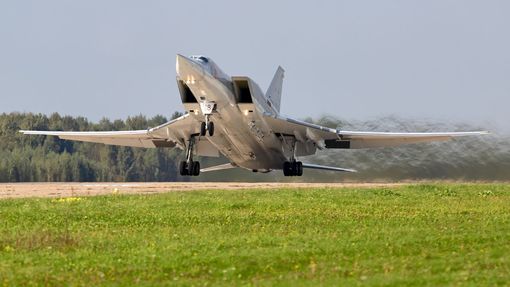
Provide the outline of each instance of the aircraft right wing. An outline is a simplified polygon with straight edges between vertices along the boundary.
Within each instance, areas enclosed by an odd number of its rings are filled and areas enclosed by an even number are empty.
[[[318,148],[345,149],[354,149],[384,147],[398,146],[399,145],[425,142],[444,141],[457,137],[488,134],[488,131],[459,132],[415,133],[372,132],[346,131],[329,128],[318,125],[284,117],[265,114],[265,118],[275,133],[295,136],[296,139],[302,141],[312,141],[316,144]]]
[[[114,145],[149,148],[164,147],[178,147],[185,150],[186,143],[186,139],[188,139],[190,134],[199,133],[200,123],[188,114],[186,114],[178,118],[156,127],[145,130],[123,131],[101,131],[85,132],[63,131],[37,131],[21,130],[20,132],[27,135],[42,135],[57,136],[62,139],[69,140],[98,143]]]

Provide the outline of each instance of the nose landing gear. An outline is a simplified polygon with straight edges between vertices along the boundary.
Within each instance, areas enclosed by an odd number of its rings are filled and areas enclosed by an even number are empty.
[[[205,136],[207,131],[209,135],[209,136],[213,136],[214,132],[214,124],[209,118],[211,114],[212,114],[216,107],[216,103],[203,100],[200,103],[200,107],[203,115],[205,115],[205,122],[201,122],[200,134],[201,136]]]
[[[200,132],[200,136],[205,136],[207,131],[207,127],[205,122],[203,122],[201,123]]]
[[[209,136],[213,136],[214,132],[214,123],[210,121],[209,120],[207,124],[207,128],[209,135]]]
[[[202,122],[201,124],[200,131],[200,136],[205,136],[207,132],[210,135],[208,136],[213,136],[214,134],[214,124],[211,120],[210,122],[207,116],[206,117],[206,122]]]

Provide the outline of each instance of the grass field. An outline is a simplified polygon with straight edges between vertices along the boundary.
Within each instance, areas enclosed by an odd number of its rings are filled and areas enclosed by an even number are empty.
[[[6,286],[67,285],[87,286],[99,284],[110,285],[226,285],[230,286],[249,285],[328,285],[341,286],[364,285],[476,285],[510,285],[510,184],[422,184],[385,188],[357,188],[206,191],[175,192],[153,195],[121,195],[52,199],[0,199],[0,283]]]

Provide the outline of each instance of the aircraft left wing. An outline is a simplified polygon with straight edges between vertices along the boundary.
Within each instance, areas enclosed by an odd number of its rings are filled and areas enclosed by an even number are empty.
[[[457,137],[488,134],[488,131],[457,132],[417,133],[408,133],[348,131],[329,128],[318,125],[280,116],[265,114],[265,118],[275,133],[279,134],[295,136],[296,139],[303,142],[312,141],[316,144],[318,148],[345,149],[354,149],[384,147],[398,146],[399,145],[425,142],[444,141]]]
[[[199,122],[188,114],[186,114],[178,118],[156,127],[145,130],[121,131],[102,131],[84,132],[62,131],[39,131],[21,130],[20,132],[27,135],[42,135],[57,136],[62,139],[96,143],[102,143],[108,145],[113,145],[137,147],[149,148],[164,147],[178,147],[184,149],[186,141],[190,134],[194,134],[199,132]]]

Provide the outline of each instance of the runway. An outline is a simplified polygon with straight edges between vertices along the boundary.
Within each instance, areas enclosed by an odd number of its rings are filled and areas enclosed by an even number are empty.
[[[0,199],[11,198],[46,197],[52,198],[57,197],[90,196],[114,194],[150,194],[181,191],[206,190],[267,189],[290,188],[322,188],[345,187],[358,187],[367,188],[371,187],[392,186],[403,185],[399,183],[257,183],[235,182],[176,182],[154,183],[149,183],[0,183]]]

